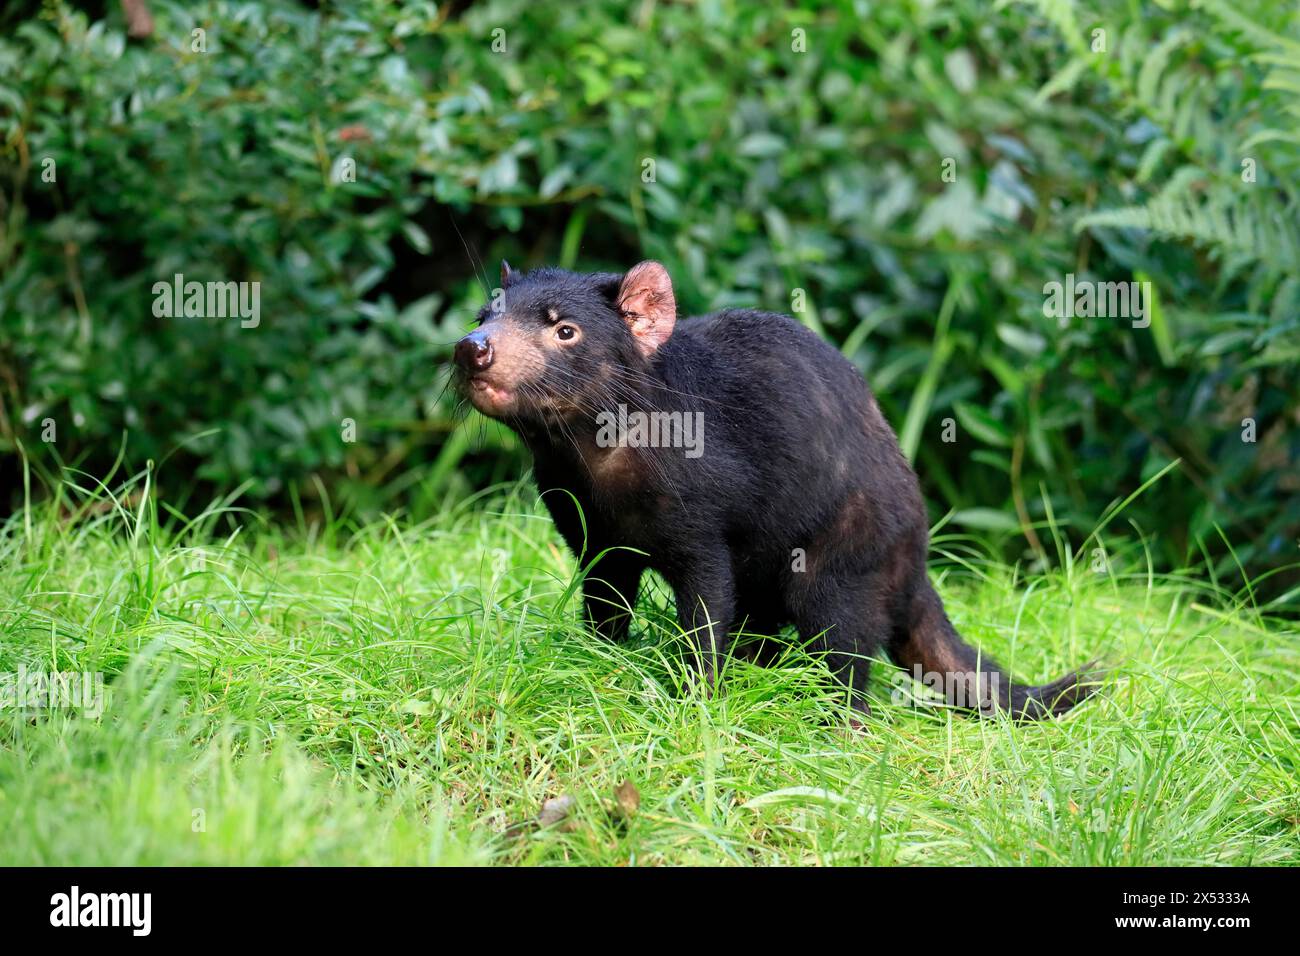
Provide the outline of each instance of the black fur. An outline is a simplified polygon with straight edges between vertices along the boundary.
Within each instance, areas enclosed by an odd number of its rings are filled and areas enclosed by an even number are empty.
[[[791,622],[850,690],[852,703],[864,711],[869,659],[887,656],[905,667],[943,674],[948,689],[955,674],[979,673],[978,699],[947,692],[951,703],[988,713],[994,706],[1026,719],[1062,713],[1092,692],[1076,673],[1039,688],[1014,684],[958,637],[926,575],[927,517],[915,475],[858,370],[837,351],[788,316],[736,309],[680,321],[657,351],[643,355],[619,305],[621,275],[580,275],[548,268],[523,275],[503,272],[506,288],[500,308],[484,310],[477,336],[490,343],[509,322],[526,372],[501,384],[516,391],[510,406],[488,410],[517,430],[534,456],[536,478],[545,502],[568,546],[588,560],[606,551],[585,582],[586,614],[600,633],[614,641],[625,637],[640,578],[648,567],[661,573],[674,590],[681,627],[693,636],[708,683],[737,631],[770,635]],[[595,415],[624,403],[630,410],[699,412],[704,423],[702,456],[688,459],[681,448],[599,448]],[[571,323],[581,340],[569,346],[555,338],[562,323]],[[475,372],[460,379],[467,393]]]

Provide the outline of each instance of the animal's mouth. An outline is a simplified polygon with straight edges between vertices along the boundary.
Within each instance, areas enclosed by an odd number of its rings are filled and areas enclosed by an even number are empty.
[[[537,418],[544,419],[565,419],[577,412],[579,405],[548,393],[534,381],[524,381],[505,384],[493,369],[470,374],[461,373],[460,391],[480,413],[492,418],[503,419]]]
[[[486,415],[495,416],[505,413],[514,402],[514,391],[490,381],[486,376],[479,375],[467,380],[465,387],[466,395],[475,408]]]

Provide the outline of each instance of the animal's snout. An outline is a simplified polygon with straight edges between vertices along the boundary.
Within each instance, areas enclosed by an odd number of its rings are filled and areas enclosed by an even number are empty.
[[[485,370],[491,366],[494,358],[494,352],[490,337],[484,329],[480,328],[468,334],[457,343],[454,353],[455,362],[467,372],[473,373]]]

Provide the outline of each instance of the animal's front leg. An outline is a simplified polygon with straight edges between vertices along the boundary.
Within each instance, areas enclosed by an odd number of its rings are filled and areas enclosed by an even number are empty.
[[[588,572],[583,584],[585,609],[588,622],[597,633],[610,640],[618,642],[627,638],[632,610],[635,606],[640,579],[645,568],[645,562],[641,556],[615,550],[604,554]]]
[[[728,556],[722,555],[710,559],[694,561],[675,577],[674,587],[679,624],[693,643],[696,654],[696,665],[707,693],[713,690],[720,661],[728,647],[735,609],[735,589]]]

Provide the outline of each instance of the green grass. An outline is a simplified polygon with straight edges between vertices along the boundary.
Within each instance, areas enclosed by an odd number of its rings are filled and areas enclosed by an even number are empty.
[[[1107,573],[1072,563],[1031,576],[985,559],[977,541],[940,535],[933,568],[951,614],[962,632],[1025,679],[1044,680],[1097,655],[1113,666],[1102,695],[1059,722],[1025,725],[973,719],[906,702],[884,665],[876,667],[873,713],[862,733],[848,729],[846,703],[819,663],[794,651],[780,668],[730,662],[713,699],[693,693],[662,585],[645,594],[630,644],[610,647],[578,627],[577,569],[528,488],[498,490],[421,525],[392,520],[352,529],[335,520],[278,529],[233,508],[214,508],[191,525],[159,513],[149,494],[120,500],[63,488],[58,501],[12,516],[0,537],[0,668],[104,672],[108,704],[98,720],[53,707],[38,715],[0,714],[0,863],[11,864],[1116,864],[1296,864],[1299,854],[1297,629],[1250,605],[1247,589],[1147,573],[1140,547],[1116,542]],[[511,829],[559,794],[575,798],[573,814],[559,827]],[[616,812],[615,788],[629,780],[641,796],[634,814]]]

